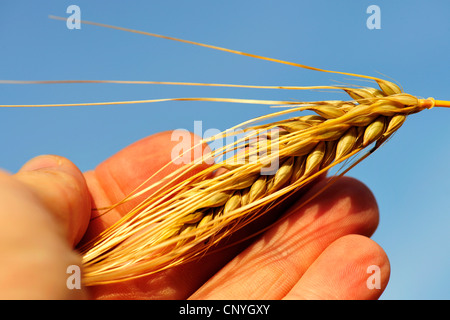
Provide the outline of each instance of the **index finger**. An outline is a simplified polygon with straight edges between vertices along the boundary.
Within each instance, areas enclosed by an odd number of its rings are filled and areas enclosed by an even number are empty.
[[[207,145],[200,145],[200,137],[190,134],[182,139],[174,140],[171,130],[155,134],[138,141],[128,146],[103,162],[93,170],[85,173],[85,177],[91,194],[93,208],[107,208],[120,202],[144,182],[141,189],[151,185],[177,169],[185,163],[172,163],[173,149],[188,150],[194,146],[201,148],[200,152],[194,149],[183,159],[192,161],[195,156],[201,156],[204,152],[208,152]],[[141,197],[123,203],[108,212],[93,210],[91,220],[83,242],[91,239],[113,224],[142,201]],[[207,167],[206,162],[202,164],[184,176],[186,178]],[[153,192],[151,190],[142,196],[148,197]]]

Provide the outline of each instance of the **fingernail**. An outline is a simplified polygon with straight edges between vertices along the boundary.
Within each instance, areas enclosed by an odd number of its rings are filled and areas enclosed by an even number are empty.
[[[19,171],[33,171],[43,169],[57,168],[58,167],[62,164],[60,158],[55,156],[49,155],[42,155],[34,158],[25,163]]]

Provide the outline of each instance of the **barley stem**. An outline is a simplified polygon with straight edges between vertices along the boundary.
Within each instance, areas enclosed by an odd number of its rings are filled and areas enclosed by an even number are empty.
[[[435,107],[441,107],[450,108],[450,101],[440,100],[435,100]]]

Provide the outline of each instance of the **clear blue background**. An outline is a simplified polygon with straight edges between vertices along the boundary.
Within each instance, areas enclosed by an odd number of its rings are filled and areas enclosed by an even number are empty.
[[[16,0],[0,2],[0,79],[34,80],[81,79],[180,81],[270,85],[331,85],[336,81],[361,84],[353,79],[296,68],[155,38],[83,25],[81,30],[67,30],[65,22],[47,19],[49,14],[68,16],[65,9],[72,4],[79,5],[84,19],[178,37],[328,69],[378,76],[384,74],[400,82],[406,92],[419,96],[450,100],[450,34],[450,1],[297,1],[196,1],[49,1]],[[450,299],[450,211],[448,205],[450,186],[449,109],[436,108],[411,117],[391,141],[349,174],[365,182],[373,191],[379,203],[381,215],[380,225],[373,238],[384,248],[390,258],[392,270],[390,282],[382,299]],[[31,157],[45,153],[67,156],[83,170],[92,169],[101,161],[132,142],[159,131],[180,128],[193,129],[194,120],[203,120],[203,130],[211,128],[225,129],[242,121],[273,111],[266,106],[197,102],[169,102],[160,104],[40,109],[0,109],[0,167],[14,172]],[[342,95],[314,92],[136,85],[4,85],[0,86],[0,104],[34,104],[91,102],[181,97],[219,97],[300,100],[348,99]],[[370,30],[366,28],[367,6],[375,4],[381,8],[381,30]]]

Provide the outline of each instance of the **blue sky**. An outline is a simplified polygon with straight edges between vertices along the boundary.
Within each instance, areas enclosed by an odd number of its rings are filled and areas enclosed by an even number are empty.
[[[328,69],[379,76],[385,75],[401,83],[405,91],[418,96],[449,100],[450,66],[450,23],[448,17],[450,2],[434,0],[428,1],[264,1],[136,1],[26,1],[17,0],[0,2],[0,79],[30,80],[84,79],[178,81],[268,85],[333,85],[335,81],[360,84],[359,80],[316,72],[135,34],[83,25],[80,30],[67,30],[65,22],[48,19],[48,14],[67,16],[66,9],[71,4],[79,5],[83,19],[177,37]],[[450,212],[447,201],[450,188],[449,149],[450,129],[450,110],[436,108],[411,117],[390,142],[349,173],[369,185],[378,201],[381,213],[380,225],[373,238],[388,252],[392,269],[391,280],[382,299],[450,299]],[[115,106],[38,109],[0,109],[0,167],[13,172],[31,157],[47,153],[63,155],[75,162],[83,170],[87,170],[132,142],[159,131],[181,128],[193,130],[194,120],[202,120],[204,128],[224,129],[251,118],[273,111],[266,106],[197,102],[169,102],[154,104]],[[347,99],[345,96],[321,92],[309,92],[165,86],[88,84],[72,85],[0,85],[1,104],[73,103],[182,97],[220,97],[293,100]],[[366,8],[373,3],[381,8],[381,30],[368,30]]]

